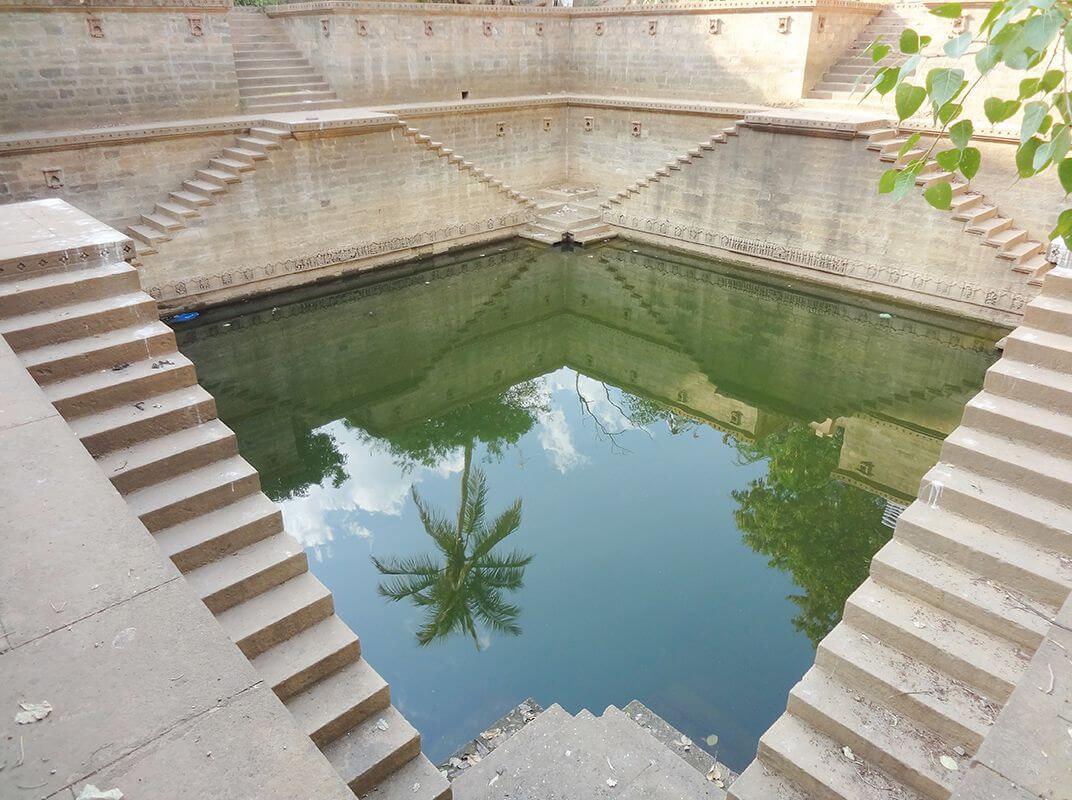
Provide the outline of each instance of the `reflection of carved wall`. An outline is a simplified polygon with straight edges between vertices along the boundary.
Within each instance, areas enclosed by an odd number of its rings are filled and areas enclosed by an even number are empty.
[[[949,429],[935,432],[925,432],[906,427],[895,422],[864,415],[837,419],[837,425],[845,432],[839,458],[838,473],[840,478],[865,488],[870,492],[898,501],[910,501],[916,498],[921,478],[939,458],[942,441],[956,423],[951,424]]]

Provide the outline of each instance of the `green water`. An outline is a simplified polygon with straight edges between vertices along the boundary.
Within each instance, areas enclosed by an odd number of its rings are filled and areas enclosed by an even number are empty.
[[[888,502],[907,504],[993,358],[997,331],[743,277],[724,266],[618,244],[568,253],[517,244],[312,294],[308,291],[210,315],[181,332],[182,344],[273,499],[281,503],[289,532],[305,544],[314,573],[334,592],[337,613],[359,633],[366,658],[391,682],[394,702],[422,733],[429,757],[440,760],[527,696],[576,712],[639,699],[699,742],[717,733],[720,758],[739,770],[753,757],[759,736],[783,710],[787,691],[811,665],[816,642],[836,623],[846,597],[864,579],[870,557],[891,535],[881,518]]]

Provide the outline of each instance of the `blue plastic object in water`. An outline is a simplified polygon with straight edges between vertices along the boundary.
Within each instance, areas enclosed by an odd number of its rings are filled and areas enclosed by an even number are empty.
[[[199,317],[199,312],[183,312],[172,317],[169,321],[178,323],[190,321]]]

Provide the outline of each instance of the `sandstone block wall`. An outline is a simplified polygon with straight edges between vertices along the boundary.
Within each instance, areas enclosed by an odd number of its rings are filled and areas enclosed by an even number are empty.
[[[452,113],[421,117],[408,114],[404,117],[409,123],[437,141],[442,142],[495,177],[520,190],[525,191],[562,182],[567,179],[566,154],[568,149],[567,112],[565,105],[549,105],[535,107],[471,113]],[[503,127],[501,136],[498,129],[501,123]]]
[[[179,190],[184,179],[191,178],[195,169],[207,166],[209,159],[234,142],[235,135],[229,134],[178,137],[154,141],[132,141],[120,144],[72,149],[0,155],[0,203],[49,198],[60,198],[114,227],[122,229],[152,209],[156,202],[166,199],[169,192]],[[45,181],[45,171],[62,170],[63,187],[57,189],[47,188]]]
[[[160,300],[173,301],[214,292],[260,291],[251,285],[264,280],[278,281],[298,273],[313,273],[318,268],[381,253],[497,231],[525,221],[523,206],[415,143],[396,129],[364,134],[288,141],[204,213],[202,221],[161,244],[158,253],[145,258],[141,283]]]
[[[965,233],[962,224],[947,213],[937,212],[914,194],[895,206],[876,190],[876,182],[884,166],[866,147],[865,140],[841,140],[742,129],[740,135],[687,167],[611,208],[604,219],[641,232],[666,237],[667,243],[706,244],[736,252],[785,261],[851,279],[1001,312],[1022,313],[1025,302],[1036,293],[981,238]]]
[[[564,53],[569,39],[569,17],[546,15],[511,16],[497,9],[485,15],[474,9],[430,5],[423,7],[400,6],[398,11],[373,7],[293,14],[281,9],[272,16],[282,21],[291,40],[321,72],[341,99],[350,104],[366,105],[433,100],[459,100],[466,91],[470,99],[561,92],[565,81]],[[485,22],[490,25],[490,33],[485,34]]]
[[[83,11],[77,8],[61,8],[53,10],[0,11],[0,40],[5,48],[0,64],[0,133],[45,130],[67,130],[164,120],[221,116],[239,112],[238,88],[226,15],[210,8],[172,11],[158,8]],[[194,35],[191,18],[200,20],[201,35]]]

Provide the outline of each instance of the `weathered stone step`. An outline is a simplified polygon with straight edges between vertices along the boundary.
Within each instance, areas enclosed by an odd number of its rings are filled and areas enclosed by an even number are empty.
[[[242,172],[252,171],[256,168],[251,161],[240,160],[223,157],[210,158],[210,166],[222,172],[228,172],[234,174],[238,174]]]
[[[1065,333],[1072,330],[1072,299],[1039,295],[1027,305],[1024,316],[1024,324],[1036,329],[1053,333]]]
[[[268,151],[282,148],[282,143],[276,139],[252,135],[254,136],[237,137],[236,142],[243,147],[252,150],[261,152],[266,156]]]
[[[194,385],[197,381],[194,365],[176,350],[157,358],[146,359],[53,382],[44,387],[45,395],[67,420],[140,401],[149,401],[154,396]]]
[[[237,173],[211,168],[196,169],[194,175],[202,181],[209,183],[213,183],[220,186],[224,186],[240,182],[241,178]]]
[[[257,149],[252,149],[239,146],[223,148],[222,155],[237,161],[243,161],[252,164],[256,161],[267,159],[267,154],[261,150]]]
[[[909,506],[898,518],[897,539],[957,564],[980,579],[1006,585],[1013,591],[1023,595],[1025,604],[1035,607],[1041,612],[1043,606],[1059,607],[1072,589],[1072,559],[1059,556],[1032,543],[1015,538],[946,511],[917,502]]]
[[[143,243],[151,248],[156,244],[170,240],[170,235],[159,228],[148,224],[136,224],[128,226],[124,232],[131,237],[137,242]]]
[[[79,338],[108,332],[121,328],[158,321],[155,301],[147,294],[137,291],[131,293],[106,297],[0,319],[0,331],[14,351],[20,352]]]
[[[263,494],[258,492],[217,510],[172,527],[156,532],[155,538],[162,551],[171,559],[180,572],[186,573],[233,554],[269,537],[284,532],[281,510]]]
[[[1012,488],[1018,488],[1031,495],[1064,504],[1072,497],[1072,461],[1042,451],[1001,436],[995,436],[962,425],[947,437],[942,448],[942,461],[958,464],[978,475],[992,478]]]
[[[117,449],[130,446],[145,439],[157,437],[216,418],[216,408],[214,398],[198,385],[154,397],[151,402],[126,405],[72,420],[68,423],[92,455],[100,456]]]
[[[114,451],[98,459],[98,464],[120,494],[127,494],[179,474],[237,455],[237,441],[234,433],[217,418],[198,425]]]
[[[0,282],[0,317],[8,317],[42,311],[66,305],[138,292],[140,288],[137,270],[123,261],[96,267],[59,272],[36,276],[26,276]]]
[[[307,571],[307,559],[300,543],[285,533],[266,537],[234,553],[187,572],[186,580],[212,613],[217,614]]]
[[[117,329],[109,332],[67,341],[21,352],[20,357],[32,376],[41,386],[98,370],[110,369],[118,364],[134,362],[140,358],[153,359],[166,353],[175,353],[176,345],[172,330],[162,322],[157,322]]]
[[[287,67],[292,66],[299,67],[310,66],[306,58],[298,53],[295,52],[283,55],[273,55],[266,52],[253,57],[235,58],[235,65],[237,70],[242,70],[261,67]]]
[[[331,94],[329,85],[321,81],[301,80],[300,76],[290,80],[276,80],[260,85],[240,85],[240,98],[249,99],[283,93],[288,94],[307,92],[315,92]]]
[[[390,703],[390,692],[387,682],[363,659],[359,659],[327,676],[303,691],[287,699],[286,704],[300,728],[321,748],[344,735],[348,731],[371,715],[387,708]]]
[[[240,68],[236,68],[236,76],[239,78],[247,78],[264,77],[288,75],[298,75],[319,76],[314,67],[310,66],[295,65],[293,66],[271,66]]]
[[[247,106],[251,108],[259,108],[267,104],[277,104],[298,102],[302,103],[330,101],[338,100],[333,92],[325,88],[321,89],[292,88],[280,87],[265,87],[254,90],[249,90],[242,93],[242,97]]]
[[[1064,414],[1072,413],[1072,383],[1067,374],[1019,360],[1007,355],[990,367],[985,377],[984,388],[995,395],[1026,403],[1046,406]]]
[[[296,111],[333,108],[340,106],[342,102],[334,99],[328,100],[307,100],[295,99],[291,102],[251,103],[247,105],[247,109],[261,113]]]
[[[940,463],[926,474],[920,496],[930,504],[1028,541],[1034,542],[1056,553],[1072,557],[1072,511],[1068,508],[1029,494],[961,467]]]
[[[790,691],[787,709],[788,713],[827,735],[837,743],[850,748],[855,758],[861,758],[870,766],[876,767],[895,780],[929,798],[947,798],[955,784],[954,775],[938,761],[943,754],[967,766],[966,759],[956,757],[954,747],[946,746],[929,731],[919,729],[910,721],[899,715],[881,702],[882,698],[872,698],[853,693],[842,683],[822,668],[812,667]]]
[[[184,204],[175,202],[158,202],[155,206],[155,213],[159,215],[185,220],[194,219],[200,217],[200,210]]]
[[[870,574],[874,580],[899,592],[916,597],[933,606],[963,619],[970,619],[973,625],[995,636],[1002,637],[1032,653],[1038,647],[1048,630],[1057,609],[1042,607],[1038,602],[1029,604],[996,581],[987,581],[980,576],[968,572],[934,555],[915,548],[911,544],[893,539],[873,557]]]
[[[182,205],[192,209],[199,209],[205,206],[212,205],[212,200],[208,197],[202,194],[182,190],[174,192],[169,192],[169,198],[177,205]]]
[[[254,667],[281,700],[285,700],[346,665],[356,661],[360,655],[360,646],[356,634],[335,615],[331,615],[327,619],[276,645],[251,661]]]
[[[141,219],[142,223],[147,226],[163,233],[168,234],[185,228],[186,224],[183,219],[160,213],[152,213],[150,214],[142,214]]]
[[[1019,443],[1065,458],[1072,458],[1072,416],[1037,405],[1019,401],[984,390],[967,402],[961,425],[982,431],[991,435],[1010,438]]]
[[[217,619],[230,638],[248,658],[252,659],[283,641],[292,637],[334,614],[333,598],[330,591],[309,572],[304,572],[258,595],[219,613]]]
[[[213,198],[225,192],[227,188],[217,183],[201,180],[190,179],[182,181],[182,186],[191,194],[204,198],[209,205],[213,202]]]
[[[783,775],[758,759],[753,761],[730,786],[727,791],[727,796],[732,800],[810,800],[809,796],[799,787],[792,783]]]
[[[435,766],[423,754],[419,754],[380,782],[363,796],[364,800],[448,800],[451,796],[451,785]]]
[[[393,706],[388,706],[385,710],[370,717],[338,739],[323,748],[324,755],[355,793],[362,796],[391,773],[419,755],[420,751],[420,735]]]
[[[961,619],[914,598],[886,587],[869,578],[847,600],[843,619],[854,627],[930,664],[977,689],[990,699],[1002,703],[1008,698],[1026,665],[1026,659],[1017,646],[1006,640],[989,634]]]
[[[1064,268],[1059,268],[1051,271],[1046,277],[1044,286],[1046,296],[1056,297],[1067,300],[1072,300],[1072,269]]]
[[[817,650],[815,663],[863,695],[879,698],[893,710],[911,719],[919,726],[932,730],[952,746],[961,746],[973,753],[982,742],[997,714],[997,708],[976,690],[954,679],[949,675],[846,623],[841,623],[822,640]]]
[[[150,532],[158,531],[220,508],[241,497],[260,491],[259,476],[255,469],[238,455],[177,476],[126,495],[127,503]]]
[[[761,737],[757,757],[771,767],[781,772],[811,795],[822,800],[874,800],[879,797],[894,800],[922,800],[922,796],[893,780],[879,770],[866,766],[858,760],[850,761],[843,752],[844,745],[835,741],[792,715],[784,714]]]

